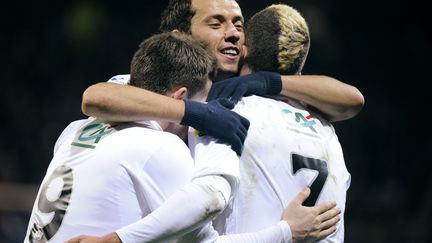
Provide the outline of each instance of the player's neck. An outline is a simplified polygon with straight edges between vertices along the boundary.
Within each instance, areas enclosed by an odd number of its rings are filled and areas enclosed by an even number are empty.
[[[186,126],[180,125],[172,122],[158,121],[159,124],[163,130],[163,131],[172,133],[172,134],[176,135],[185,142],[187,139],[188,127]]]
[[[240,76],[241,76],[253,73],[252,69],[246,64],[244,64],[241,69],[240,72]]]

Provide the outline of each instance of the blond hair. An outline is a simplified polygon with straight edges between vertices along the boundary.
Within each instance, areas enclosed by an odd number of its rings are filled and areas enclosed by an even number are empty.
[[[274,4],[255,14],[249,21],[246,27],[246,33],[247,43],[249,50],[249,57],[244,61],[251,66],[253,71],[274,71],[283,74],[296,74],[301,72],[309,50],[310,39],[308,26],[305,20],[297,10],[285,4]]]

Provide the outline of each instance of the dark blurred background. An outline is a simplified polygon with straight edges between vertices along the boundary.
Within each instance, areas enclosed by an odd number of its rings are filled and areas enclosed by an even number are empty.
[[[428,152],[432,151],[432,130],[428,121],[428,90],[426,86],[431,80],[428,76],[431,52],[430,27],[425,5],[420,1],[401,2],[386,0],[344,1],[340,0],[244,1],[240,2],[245,18],[272,3],[284,2],[298,9],[308,21],[312,38],[311,50],[303,74],[321,74],[331,76],[357,87],[365,95],[366,104],[361,113],[353,119],[335,124],[344,151],[347,166],[352,175],[352,183],[348,192],[346,215],[346,242],[432,242],[431,226],[432,186],[431,159]],[[8,7],[3,6],[0,12],[2,17],[1,40],[2,46],[0,96],[1,126],[0,135],[0,242],[22,242],[35,195],[52,155],[54,143],[65,126],[73,120],[84,118],[80,108],[82,92],[93,83],[105,81],[114,75],[128,73],[130,60],[140,41],[157,31],[161,11],[167,5],[165,1],[56,1],[10,2]]]

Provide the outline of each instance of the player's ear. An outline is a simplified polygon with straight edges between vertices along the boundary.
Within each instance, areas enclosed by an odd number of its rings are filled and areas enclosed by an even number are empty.
[[[242,48],[243,58],[246,58],[248,54],[248,47],[244,44],[243,43]]]
[[[181,33],[183,32],[178,29],[174,29],[170,32],[175,33]]]
[[[188,91],[186,87],[182,87],[178,89],[171,94],[171,97],[175,99],[187,99]]]

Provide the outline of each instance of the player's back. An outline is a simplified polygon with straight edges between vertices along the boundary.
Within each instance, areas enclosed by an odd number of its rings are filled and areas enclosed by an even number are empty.
[[[235,109],[238,113],[246,117],[251,123],[240,162],[241,181],[239,191],[235,198],[234,203],[216,222],[217,228],[224,233],[234,233],[253,232],[280,221],[283,210],[294,197],[307,186],[311,186],[311,195],[306,203],[313,205],[317,202],[332,200],[336,201],[339,208],[344,212],[346,191],[350,183],[350,175],[345,166],[341,148],[332,126],[320,117],[309,112],[300,103],[292,101],[288,103],[255,96],[243,98]],[[328,238],[337,241],[343,242],[343,220],[338,225],[338,232]],[[221,229],[221,225],[225,225],[225,229]]]
[[[61,242],[80,234],[101,235],[111,232],[140,219],[161,205],[166,198],[179,188],[189,182],[193,172],[193,163],[188,148],[177,136],[161,131],[157,124],[151,122],[136,124],[120,124],[114,125],[94,119],[88,119],[71,123],[64,131],[57,141],[54,156],[48,168],[34,205],[25,242],[32,242],[47,238],[52,242]],[[169,153],[160,152],[169,148]]]

